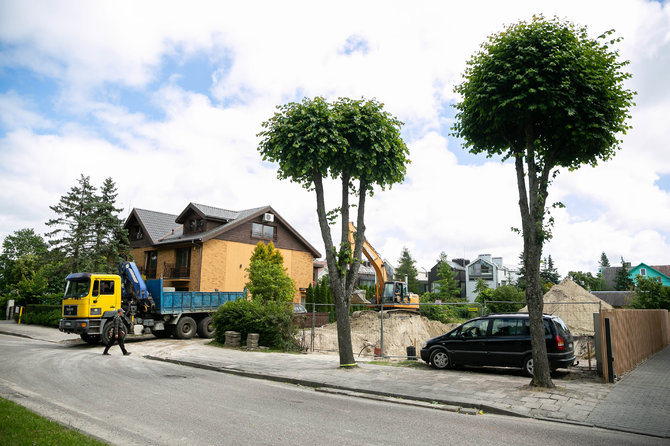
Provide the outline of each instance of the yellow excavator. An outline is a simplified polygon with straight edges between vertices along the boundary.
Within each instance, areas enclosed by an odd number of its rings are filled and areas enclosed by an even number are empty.
[[[384,309],[398,309],[414,311],[418,310],[419,306],[419,296],[414,293],[410,293],[406,282],[389,280],[387,270],[382,258],[366,239],[363,246],[363,253],[375,271],[376,279],[376,294],[374,300],[368,304],[374,306],[384,305]],[[356,229],[353,223],[349,222],[349,231],[348,236],[352,251],[353,253],[355,246],[355,237]]]

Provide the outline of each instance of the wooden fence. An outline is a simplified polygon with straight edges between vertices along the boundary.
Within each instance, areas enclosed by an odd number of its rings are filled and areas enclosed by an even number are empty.
[[[631,370],[638,364],[670,343],[670,315],[667,310],[644,310],[622,309],[601,310],[599,319],[600,323],[601,350],[603,373],[606,382],[608,381],[609,371],[607,356],[605,320],[609,318],[611,337],[611,344],[614,374],[619,377]]]

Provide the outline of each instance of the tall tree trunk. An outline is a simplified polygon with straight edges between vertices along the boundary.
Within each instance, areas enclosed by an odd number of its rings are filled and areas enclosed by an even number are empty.
[[[340,367],[355,367],[356,363],[354,357],[351,339],[351,334],[349,314],[349,298],[346,293],[346,279],[347,271],[341,267],[341,263],[336,256],[336,250],[333,244],[325,208],[325,202],[322,178],[319,174],[315,174],[314,179],[315,190],[317,197],[317,213],[320,227],[325,245],[328,274],[334,302],[335,306],[338,338],[338,347],[340,363]],[[345,187],[343,183],[343,188],[348,186],[348,179]],[[348,197],[346,203],[348,210]],[[348,218],[347,220],[347,232],[348,230]]]
[[[529,315],[532,354],[533,362],[533,378],[530,385],[551,388],[555,387],[551,379],[546,347],[543,317],[543,296],[540,277],[540,261],[542,249],[544,205],[546,198],[546,181],[543,169],[542,176],[538,179],[532,147],[529,146],[526,152],[526,164],[528,168],[528,188],[526,188],[523,154],[516,155],[515,164],[519,194],[519,204],[522,222],[524,246],[523,260],[526,276],[526,297]]]

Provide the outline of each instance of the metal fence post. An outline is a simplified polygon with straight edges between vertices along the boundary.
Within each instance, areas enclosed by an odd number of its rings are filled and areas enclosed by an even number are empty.
[[[384,306],[382,302],[381,307],[380,318],[381,322],[380,325],[381,329],[380,344],[380,354],[383,359],[384,355],[384,332],[383,328],[384,314]]]
[[[613,365],[614,359],[612,356],[612,346],[611,335],[610,318],[605,318],[605,328],[606,350],[607,354],[608,374],[608,383],[614,383],[614,374]]]
[[[311,351],[314,352],[315,328],[315,315],[316,311],[315,310],[316,305],[313,301],[312,303],[312,311],[311,332]]]

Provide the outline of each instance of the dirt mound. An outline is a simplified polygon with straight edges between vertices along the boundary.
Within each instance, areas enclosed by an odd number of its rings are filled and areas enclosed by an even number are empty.
[[[391,311],[384,313],[383,328],[384,356],[406,356],[408,346],[416,345],[418,351],[426,340],[447,332],[459,324],[444,324],[440,322],[430,320],[418,314]],[[361,311],[353,314],[351,318],[351,335],[354,354],[373,355],[375,347],[381,347],[381,322],[380,313],[375,311]],[[335,322],[315,329],[314,344],[314,351],[337,351],[338,347],[337,338],[337,326]]]
[[[594,336],[593,319],[593,313],[598,313],[600,308],[607,309],[613,308],[604,301],[595,296],[568,278],[566,278],[559,284],[552,287],[544,296],[544,313],[559,316],[567,325],[574,336]],[[520,312],[528,312],[527,306],[520,310]]]

